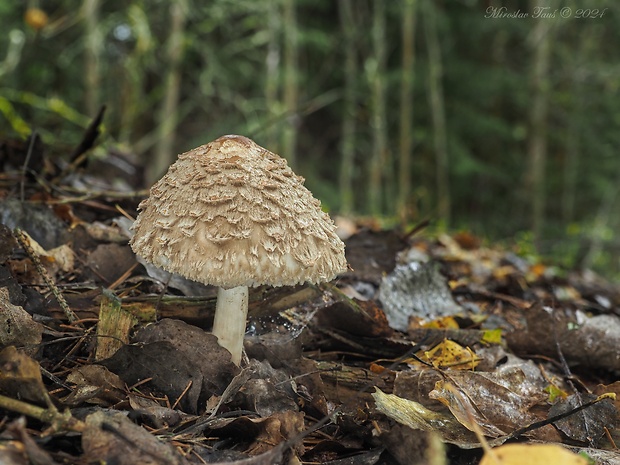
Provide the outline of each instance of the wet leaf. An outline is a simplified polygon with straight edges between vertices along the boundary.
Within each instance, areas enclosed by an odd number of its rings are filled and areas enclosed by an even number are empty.
[[[618,413],[614,405],[612,400],[604,400],[586,408],[554,423],[556,427],[562,431],[566,436],[577,441],[593,446],[598,445],[607,428],[612,430],[618,419]],[[549,414],[550,417],[559,415],[575,409],[587,402],[596,399],[597,396],[589,394],[575,394],[562,401],[558,402],[550,409]]]

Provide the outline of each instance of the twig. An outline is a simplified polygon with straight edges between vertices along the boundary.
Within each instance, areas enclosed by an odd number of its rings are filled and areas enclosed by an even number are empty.
[[[530,431],[540,428],[548,424],[554,423],[568,417],[601,401],[606,399],[615,400],[615,393],[605,393],[592,400],[581,405],[571,410],[544,420],[532,423],[529,425],[518,429],[509,434],[505,439],[515,439]]]
[[[193,383],[192,384],[192,380],[190,380],[187,385],[186,387],[174,403],[171,407],[171,409],[175,409],[181,400],[189,390],[191,387]]]
[[[53,431],[70,430],[70,431],[83,432],[85,428],[85,424],[72,416],[69,410],[61,413],[53,405],[48,408],[44,408],[15,399],[6,396],[0,395],[0,407],[18,413],[37,419],[52,426]]]
[[[78,321],[77,315],[71,310],[62,294],[53,281],[47,270],[43,267],[39,258],[32,248],[28,236],[19,228],[15,228],[13,231],[14,236],[32,261],[35,267],[55,297],[70,323],[74,323]]]

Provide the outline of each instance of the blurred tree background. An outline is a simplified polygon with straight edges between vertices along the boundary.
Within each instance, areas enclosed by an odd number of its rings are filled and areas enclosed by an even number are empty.
[[[146,169],[146,185],[159,177],[178,154],[228,133],[244,134],[287,159],[332,213],[385,218],[391,224],[409,225],[432,217],[438,228],[467,230],[489,239],[511,241],[563,260],[567,266],[594,267],[618,274],[620,243],[615,234],[620,225],[620,98],[620,7],[615,1],[527,0],[520,1],[478,0],[137,0],[128,2],[117,0],[31,0],[0,3],[0,132],[3,139],[26,139],[34,128],[61,157],[81,140],[83,131],[104,103],[107,108],[104,133],[94,157],[113,147]]]

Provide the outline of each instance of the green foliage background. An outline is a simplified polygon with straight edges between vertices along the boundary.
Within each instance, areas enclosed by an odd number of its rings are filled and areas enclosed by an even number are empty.
[[[619,228],[620,142],[620,8],[614,0],[576,2],[549,0],[550,9],[572,8],[571,18],[532,19],[533,1],[417,0],[413,102],[401,102],[403,0],[393,0],[385,3],[385,90],[387,153],[381,205],[384,218],[397,218],[399,106],[413,104],[410,208],[402,220],[411,224],[437,214],[436,164],[429,87],[429,64],[425,10],[434,9],[441,57],[451,202],[451,227],[470,230],[484,237],[514,241],[531,228],[531,196],[524,181],[528,174],[527,147],[531,132],[529,113],[532,105],[533,29],[536,21],[549,21],[553,32],[548,73],[543,77],[548,100],[544,227],[534,240],[539,251],[560,257],[570,266],[587,263],[617,273],[619,244],[614,233]],[[129,2],[115,0],[100,2],[97,101],[108,106],[102,145],[119,147],[146,166],[161,138],[157,116],[166,91],[166,46],[170,30],[171,4],[183,4],[186,13],[179,67],[181,87],[173,152],[179,153],[229,133],[241,133],[283,156],[281,134],[287,127],[295,130],[296,171],[307,179],[307,184],[332,212],[340,212],[343,192],[339,182],[343,122],[347,117],[356,120],[353,175],[354,214],[369,215],[369,174],[372,142],[371,69],[375,65],[371,30],[378,0],[353,0],[354,44],[347,44],[340,18],[342,2],[334,0],[140,0]],[[25,22],[26,2],[0,3],[0,56],[6,56],[0,68],[0,130],[3,139],[27,137],[31,129],[37,129],[60,156],[76,144],[91,117],[84,104],[88,85],[84,75],[85,40],[84,9],[80,1],[50,0],[39,3],[50,19],[45,27],[37,32]],[[298,94],[298,107],[293,115],[283,105],[284,75],[282,67],[285,23],[282,9],[287,1],[296,11],[297,58],[294,79]],[[353,46],[359,72],[354,79],[355,111],[351,116],[344,113],[345,76],[344,63],[347,46]],[[489,18],[488,8],[503,8],[503,12],[528,12],[528,18]],[[596,8],[605,13],[597,18],[575,18],[578,9]],[[275,101],[265,98],[268,86],[275,88]]]

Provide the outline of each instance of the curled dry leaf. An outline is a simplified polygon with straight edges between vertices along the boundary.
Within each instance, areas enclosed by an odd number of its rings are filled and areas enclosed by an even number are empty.
[[[467,449],[480,447],[479,442],[474,433],[467,429],[452,416],[438,413],[428,409],[417,402],[406,399],[390,394],[386,394],[377,388],[371,396],[374,398],[376,407],[378,411],[386,415],[399,423],[411,428],[431,432],[436,432],[446,442],[454,444],[462,448]]]
[[[442,380],[437,382],[434,390],[429,393],[429,398],[438,400],[446,405],[458,421],[470,431],[475,431],[478,426],[485,436],[496,438],[504,435],[507,433],[490,422],[483,413],[478,410],[472,400],[451,383]]]
[[[522,371],[516,368],[504,372],[496,372],[488,373],[464,371],[458,371],[450,372],[447,379],[442,379],[437,382],[434,390],[429,393],[430,398],[438,400],[448,407],[452,413],[464,426],[473,431],[475,427],[472,422],[481,428],[484,434],[489,437],[500,437],[542,419],[530,411],[537,404],[544,404],[546,397],[545,393],[529,380]],[[541,438],[553,433],[553,429],[548,426],[533,431],[528,435]]]

